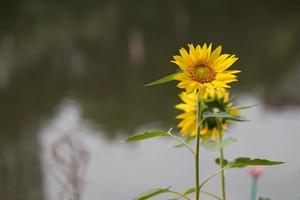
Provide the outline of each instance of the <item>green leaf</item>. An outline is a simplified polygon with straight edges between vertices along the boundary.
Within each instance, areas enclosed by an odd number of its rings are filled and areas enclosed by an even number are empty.
[[[218,149],[223,148],[228,145],[235,143],[237,140],[237,138],[231,137],[227,137],[229,138],[225,138],[218,143],[217,147]]]
[[[173,74],[168,75],[160,79],[147,84],[144,86],[152,86],[161,84],[174,80],[174,78],[177,73],[173,73]]]
[[[137,200],[146,200],[151,198],[152,197],[156,196],[160,194],[169,192],[170,191],[169,189],[170,187],[166,188],[158,188],[150,190],[144,193],[143,193],[134,199]]]
[[[155,137],[164,136],[168,136],[168,135],[165,131],[161,131],[159,130],[157,131],[147,132],[140,134],[135,135],[130,137],[125,140],[127,142],[133,142],[137,141],[151,138]]]
[[[211,140],[207,141],[206,141],[200,144],[202,147],[210,151],[215,151],[216,149],[217,143],[215,141]]]
[[[223,163],[225,167],[229,162],[227,161],[229,160],[224,159],[223,158]],[[216,158],[218,159],[215,159],[216,164],[220,165],[220,158]]]
[[[196,137],[192,136],[187,136],[185,140],[186,143],[188,143],[194,139]],[[180,143],[182,144],[179,144],[172,147],[177,148],[184,146],[184,144]]]
[[[214,141],[212,140],[203,142],[202,144],[201,142],[201,146],[206,149],[210,151],[216,151],[220,149],[225,147],[226,146],[236,142],[237,140],[238,139],[231,137],[229,137],[224,139],[219,142]]]
[[[285,163],[283,162],[278,161],[274,161],[263,159],[253,159],[244,157],[240,157],[230,162],[229,165],[232,168],[242,168],[247,166],[266,165],[277,165]]]
[[[182,194],[186,195],[196,192],[196,190],[193,186],[193,188],[190,188],[183,192],[185,193]]]
[[[242,116],[238,115],[233,115],[223,112],[213,113],[209,111],[208,111],[204,113],[202,117],[203,117],[202,120],[204,120],[208,118],[220,118],[230,120],[243,122],[248,121],[250,120],[248,120]]]
[[[244,106],[232,107],[232,109],[240,109],[238,110],[248,109],[254,107],[255,107],[259,104],[252,104],[254,105]]]

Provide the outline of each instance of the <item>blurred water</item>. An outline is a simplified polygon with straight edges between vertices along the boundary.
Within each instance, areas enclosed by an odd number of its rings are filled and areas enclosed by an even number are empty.
[[[89,155],[88,167],[84,179],[83,199],[132,199],[138,194],[151,188],[172,186],[179,191],[193,186],[193,172],[192,155],[185,149],[176,149],[172,148],[176,143],[169,138],[157,139],[131,144],[123,143],[124,137],[118,137],[112,142],[103,137],[102,131],[98,130],[81,116],[80,107],[74,102],[66,101],[51,122],[42,128],[41,137],[42,156],[43,164],[44,182],[47,199],[57,199],[59,193],[62,189],[52,173],[56,169],[51,154],[53,142],[65,133],[70,134],[82,143]],[[230,159],[243,156],[266,158],[288,162],[284,165],[266,168],[264,174],[259,182],[259,195],[277,200],[284,199],[297,199],[300,195],[297,187],[300,183],[300,162],[297,158],[300,150],[298,143],[300,135],[290,130],[298,130],[300,125],[296,122],[300,121],[299,108],[292,108],[278,112],[267,110],[260,106],[244,112],[247,117],[253,121],[236,125],[231,128],[228,135],[239,138],[238,142],[226,148],[226,157]],[[236,200],[248,198],[250,183],[251,179],[246,170],[237,170],[228,171],[227,177],[228,193],[228,199]],[[219,155],[208,151],[201,149],[201,172],[202,178],[206,177],[217,168],[213,160]],[[216,178],[204,188],[208,191],[218,191],[220,181]],[[259,101],[248,97],[241,100],[240,104],[247,104]],[[154,125],[146,125],[138,129],[140,131],[153,129]],[[156,199],[167,199],[166,195]]]
[[[300,78],[300,12],[300,4],[296,1],[253,1],[243,2],[238,0],[186,1],[177,0],[157,1],[145,1],[93,0],[88,2],[78,1],[62,1],[11,0],[2,2],[0,16],[0,199],[11,200],[26,200],[57,199],[61,189],[52,173],[56,168],[51,156],[51,144],[66,134],[73,134],[87,151],[86,170],[78,173],[86,178],[83,189],[85,199],[130,199],[140,192],[153,187],[174,185],[175,188],[182,189],[191,186],[193,171],[188,152],[172,149],[172,141],[165,139],[130,145],[120,142],[128,136],[143,130],[174,127],[177,122],[173,117],[178,113],[173,106],[179,102],[177,95],[179,91],[173,83],[158,87],[144,87],[143,84],[175,71],[176,67],[169,62],[180,47],[192,42],[197,43],[212,42],[216,45],[223,45],[224,52],[236,54],[240,59],[233,68],[242,70],[238,83],[233,84],[233,93],[237,95],[237,100],[242,104],[259,102],[260,106],[244,113],[254,121],[232,128],[233,135],[238,132],[239,141],[225,152],[231,159],[236,155],[259,156],[287,161],[287,166],[268,168],[260,183],[260,194],[275,199],[297,199],[299,168],[297,137],[299,115],[300,95],[298,86]],[[249,178],[244,171],[228,172],[228,182],[230,199],[247,199]],[[205,152],[202,159],[205,164],[216,156]],[[201,171],[206,176],[211,168],[208,164]],[[208,186],[208,190],[215,190],[215,182]],[[86,163],[75,159],[78,163]]]

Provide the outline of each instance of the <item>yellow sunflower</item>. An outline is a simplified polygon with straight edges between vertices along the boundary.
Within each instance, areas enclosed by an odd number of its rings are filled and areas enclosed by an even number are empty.
[[[173,57],[175,59],[172,62],[178,65],[181,71],[175,75],[174,79],[180,81],[177,86],[180,88],[185,88],[189,94],[197,89],[200,89],[201,93],[209,92],[213,96],[215,92],[225,92],[225,89],[230,87],[228,84],[237,80],[236,74],[240,72],[240,70],[226,70],[239,59],[235,55],[225,54],[221,54],[222,47],[218,46],[215,50],[212,50],[212,43],[208,47],[205,43],[202,47],[198,45],[194,48],[193,44],[189,44],[189,53],[186,49],[182,48],[179,50],[180,54]]]
[[[197,96],[196,92],[191,93],[183,92],[179,95],[183,102],[174,107],[185,112],[175,117],[182,121],[177,125],[180,129],[180,134],[184,135],[184,136],[188,135],[195,136],[196,134],[196,120]],[[229,99],[229,93],[225,91],[225,93],[217,93],[213,96],[207,93],[204,96],[201,103],[202,103],[203,113],[208,111],[211,112],[224,112],[229,114],[238,115],[240,112],[240,110],[232,107],[233,103]],[[200,133],[202,138],[208,140],[206,139],[211,139],[212,136],[217,140],[219,136],[217,128],[217,122],[215,118],[208,118],[203,121],[200,129]],[[228,124],[228,120],[224,119],[221,122],[221,130],[223,135],[225,129],[226,129]]]

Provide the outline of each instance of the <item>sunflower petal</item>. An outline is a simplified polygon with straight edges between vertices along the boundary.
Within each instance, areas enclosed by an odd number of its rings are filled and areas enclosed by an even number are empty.
[[[239,59],[233,55],[233,56],[230,57],[226,59],[222,62],[217,65],[216,66],[215,68],[217,72],[221,72],[226,70],[228,68]]]
[[[214,61],[220,56],[222,48],[222,46],[218,46],[211,54],[208,62],[210,65],[213,64]]]

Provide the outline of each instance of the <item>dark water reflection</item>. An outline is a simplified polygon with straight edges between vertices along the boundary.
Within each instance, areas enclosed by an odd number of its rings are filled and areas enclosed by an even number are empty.
[[[169,61],[178,48],[189,42],[200,43],[211,41],[224,46],[224,51],[238,55],[240,59],[235,66],[243,71],[238,84],[234,84],[234,93],[259,96],[265,105],[275,110],[282,106],[299,105],[300,99],[298,90],[300,70],[299,66],[300,44],[300,6],[298,2],[274,1],[222,1],[218,0],[202,2],[194,1],[132,1],[128,2],[116,0],[110,1],[89,1],[89,3],[78,1],[4,1],[0,14],[0,113],[0,197],[8,200],[23,199],[43,199],[42,172],[40,168],[38,137],[42,125],[57,114],[58,106],[67,98],[74,99],[80,107],[82,117],[92,122],[108,140],[118,143],[116,139],[132,133],[143,124],[147,124],[159,121],[158,127],[167,128],[175,124],[173,117],[176,113],[173,107],[178,101],[175,82],[160,87],[144,88],[144,84],[161,76],[173,72],[176,68]]]

